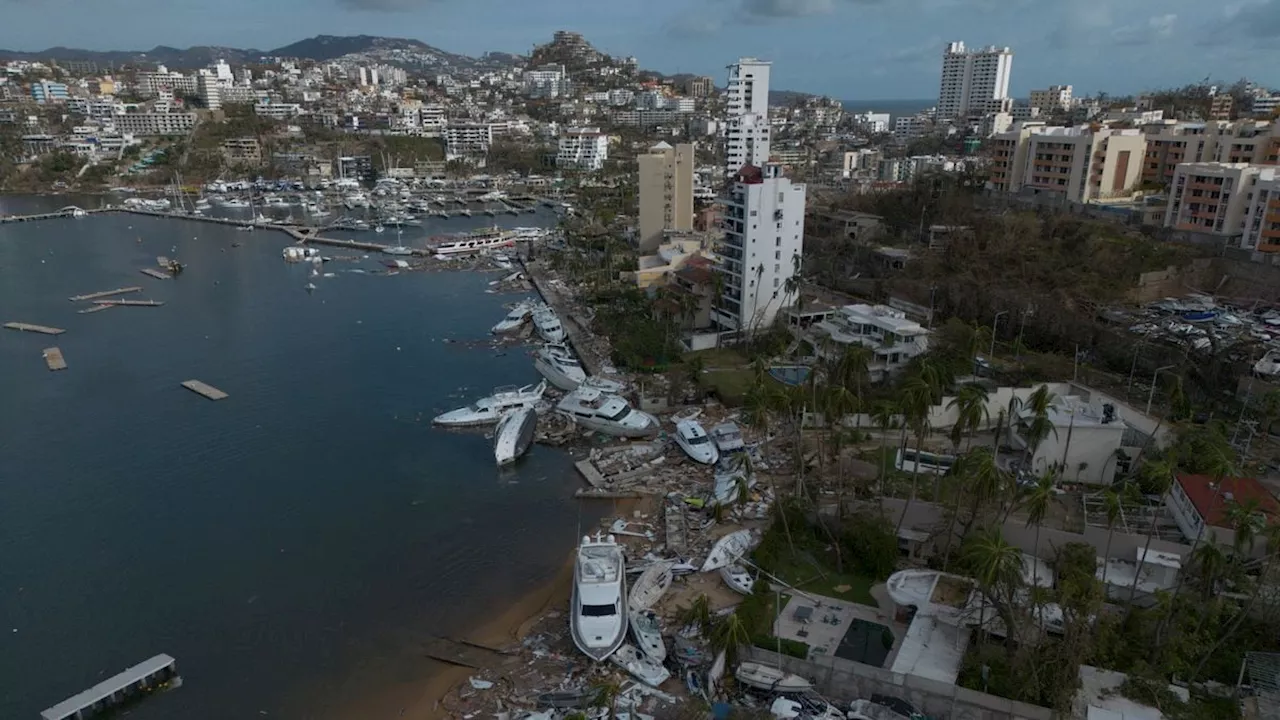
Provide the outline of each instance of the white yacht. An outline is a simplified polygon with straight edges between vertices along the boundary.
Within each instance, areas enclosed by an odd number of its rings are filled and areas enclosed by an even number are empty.
[[[582,365],[569,348],[561,344],[546,344],[534,353],[534,366],[543,377],[555,387],[568,392],[576,390],[587,377]]]
[[[566,336],[563,326],[559,318],[551,308],[545,307],[534,313],[533,320],[539,336],[547,343],[562,343]]]
[[[626,594],[625,579],[625,562],[622,548],[611,534],[605,538],[598,534],[593,538],[585,535],[577,551],[571,602],[570,627],[575,645],[585,654],[597,661],[604,661],[623,644],[627,632],[628,622],[623,600]]]
[[[501,467],[512,463],[528,451],[533,441],[537,418],[536,410],[530,406],[510,411],[503,415],[499,422],[494,435],[494,454],[497,465]]]
[[[690,419],[678,421],[676,425],[675,442],[690,458],[699,463],[710,465],[715,464],[719,458],[719,453],[715,444],[701,425],[695,420]]]
[[[513,410],[535,407],[542,398],[548,383],[544,381],[536,385],[528,385],[523,387],[503,386],[496,388],[490,396],[482,398],[467,406],[439,415],[433,419],[433,424],[447,426],[470,426],[492,424],[498,422],[504,414]]]
[[[737,668],[734,675],[739,683],[758,689],[779,693],[795,693],[809,691],[813,686],[812,682],[798,675],[787,673],[777,668],[755,662],[741,662]]]
[[[472,253],[490,249],[513,246],[516,235],[512,232],[495,227],[490,229],[481,229],[467,233],[432,238],[432,248],[436,255],[443,256]]]
[[[633,409],[624,398],[590,387],[582,387],[567,394],[556,407],[580,426],[608,435],[620,437],[647,437],[657,434],[660,424],[652,415]]]
[[[641,652],[651,660],[660,664],[666,659],[666,648],[662,638],[661,629],[657,615],[651,610],[633,610],[630,617],[631,631]]]
[[[535,309],[535,304],[527,300],[516,304],[504,318],[504,319],[490,329],[493,334],[499,334],[516,331],[520,328],[528,321]]]
[[[719,571],[722,579],[731,590],[743,595],[748,595],[752,593],[755,581],[748,569],[742,565],[737,563],[722,567]]]
[[[659,662],[653,661],[631,645],[623,645],[609,659],[624,669],[635,678],[652,687],[658,687],[670,677],[670,672]]]

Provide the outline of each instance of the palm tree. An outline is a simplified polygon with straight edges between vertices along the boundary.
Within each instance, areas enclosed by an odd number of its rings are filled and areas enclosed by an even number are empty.
[[[710,646],[713,654],[725,653],[726,665],[731,667],[737,664],[738,655],[741,648],[751,646],[751,634],[750,630],[735,611],[712,626],[710,634]]]
[[[1025,405],[1026,409],[1033,414],[1032,419],[1028,426],[1026,442],[1027,446],[1023,461],[1029,466],[1041,443],[1052,433],[1056,437],[1058,432],[1048,417],[1048,410],[1055,396],[1046,385],[1042,385],[1029,396]],[[1011,415],[1010,422],[1015,422]]]
[[[1040,539],[1042,526],[1054,499],[1056,488],[1054,471],[1049,471],[1040,477],[1025,499],[1025,506],[1029,512],[1025,527],[1035,526],[1035,542],[1033,556],[1038,558],[1040,554]],[[1033,584],[1037,584],[1037,578],[1033,577]]]
[[[1233,637],[1246,618],[1250,616],[1259,597],[1263,592],[1272,593],[1272,572],[1275,561],[1280,554],[1280,524],[1269,524],[1260,531],[1267,542],[1267,555],[1259,576],[1248,599],[1229,626],[1221,633],[1210,648],[1205,652],[1188,678],[1193,683],[1198,677],[1209,660],[1223,644]]]
[[[679,607],[676,613],[677,620],[683,626],[695,625],[704,636],[709,633],[713,620],[713,616],[710,606],[709,598],[704,594],[700,594],[691,601],[690,605]]]
[[[617,699],[621,693],[621,685],[612,677],[604,677],[591,684],[590,691],[591,698],[590,703],[591,707],[608,708],[608,720],[613,720],[616,716]]]
[[[883,493],[883,486],[888,476],[887,435],[898,413],[898,408],[892,401],[882,400],[874,404],[871,409],[871,417],[874,424],[881,432],[881,452],[882,466],[880,476],[881,486],[878,490]]]
[[[1000,599],[1011,597],[1022,582],[1022,552],[1005,539],[997,526],[991,526],[977,531],[966,540],[963,551],[963,558],[985,597],[980,606],[979,628],[985,635],[985,614],[988,598],[999,611],[1002,607],[1007,610],[1008,604]],[[1006,618],[1006,632],[1012,634],[1015,628],[1010,618]]]
[[[903,430],[904,448],[906,431],[909,426],[916,438],[916,461],[913,465],[910,494],[898,523],[896,530],[900,530],[911,503],[916,497],[921,452],[924,440],[930,429],[928,418],[932,402],[932,388],[921,375],[914,375],[905,382],[901,391],[902,410],[904,418]]]
[[[797,313],[803,310],[803,301],[801,295],[801,290],[803,282],[801,271],[801,256],[798,252],[793,254],[791,259],[792,267],[792,274],[785,279],[783,286],[784,298],[795,298]],[[784,305],[788,304],[784,299]]]
[[[1103,493],[1103,498],[1107,522],[1108,535],[1104,554],[1103,575],[1101,579],[1102,585],[1105,590],[1110,557],[1110,551],[1116,523],[1123,511],[1120,494],[1112,488],[1108,488]]]
[[[1148,462],[1144,467],[1144,473],[1150,482],[1157,483],[1156,494],[1162,497],[1167,493],[1172,482],[1174,469],[1173,465],[1167,460],[1154,460]],[[1130,616],[1134,608],[1134,600],[1136,596],[1138,582],[1141,577],[1143,568],[1157,525],[1154,517],[1149,520],[1143,552],[1138,558],[1134,579],[1131,585],[1126,604],[1126,619]]]
[[[989,412],[987,408],[988,392],[984,386],[974,383],[967,383],[960,388],[954,398],[948,403],[947,408],[957,410],[957,418],[952,430],[951,438],[956,451],[959,452],[961,440],[967,432],[971,445],[973,436],[979,427],[989,420]]]

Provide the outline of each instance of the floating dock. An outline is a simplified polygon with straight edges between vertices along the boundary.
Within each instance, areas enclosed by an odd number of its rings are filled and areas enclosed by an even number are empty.
[[[164,301],[148,300],[134,300],[112,299],[93,300],[94,304],[100,306],[128,306],[151,307],[158,307],[164,305]]]
[[[58,335],[64,333],[64,329],[19,322],[7,322],[3,327],[14,330],[41,333],[51,335]]]
[[[121,288],[82,295],[74,296],[67,299],[73,302],[91,300],[125,294],[141,292],[143,288],[139,286],[132,286],[134,287]]]
[[[109,309],[116,306],[113,304],[99,304],[77,311],[78,314],[90,314]]]
[[[61,351],[58,347],[51,347],[43,350],[43,355],[50,371],[54,371],[67,369],[67,365]]]
[[[161,688],[177,677],[176,660],[167,654],[160,654],[107,679],[80,693],[40,713],[41,720],[79,720],[97,715],[137,697]]]
[[[198,380],[189,380],[181,383],[182,386],[211,400],[220,400],[228,397],[228,394],[220,390]]]
[[[172,277],[168,274],[152,268],[142,268],[140,271],[145,274],[156,279],[166,280]]]

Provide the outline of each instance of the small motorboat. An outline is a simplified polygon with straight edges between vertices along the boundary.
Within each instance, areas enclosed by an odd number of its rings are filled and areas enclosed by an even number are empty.
[[[745,447],[740,429],[734,422],[726,422],[715,426],[712,430],[711,435],[720,454],[723,455],[735,452],[742,451]]]
[[[536,385],[528,385],[523,387],[503,386],[496,388],[490,396],[478,400],[470,405],[437,416],[432,420],[433,424],[445,426],[476,426],[496,423],[507,413],[513,410],[537,406],[548,384],[544,381]]]
[[[643,572],[633,585],[629,600],[629,606],[631,610],[636,611],[646,610],[652,607],[665,593],[672,583],[674,563],[670,561],[656,562],[647,568]]]
[[[702,572],[709,572],[730,565],[743,556],[750,550],[754,543],[754,537],[750,530],[744,529],[727,534],[716,541],[701,569]]]
[[[311,292],[317,289],[317,286],[312,283],[308,283],[304,288],[307,292]]]
[[[533,303],[525,301],[516,304],[502,320],[491,328],[491,333],[500,334],[511,332],[518,330],[530,319],[534,309]]]
[[[670,677],[669,671],[659,663],[650,660],[634,647],[628,644],[623,644],[609,657],[613,662],[624,669],[634,677],[652,687],[658,687]]]
[[[500,419],[494,435],[494,454],[497,465],[501,467],[512,463],[526,453],[532,444],[536,427],[537,415],[533,406],[524,406],[508,412]]]
[[[576,390],[587,377],[581,363],[565,345],[548,343],[534,353],[534,368],[556,388],[569,392]]]
[[[690,458],[699,463],[711,465],[716,463],[719,458],[719,453],[715,444],[701,425],[695,419],[679,420],[676,425],[675,442]]]
[[[750,595],[753,590],[755,580],[745,566],[736,563],[720,568],[720,573],[723,580],[728,587],[736,592],[745,595]]]
[[[626,593],[625,560],[622,548],[612,535],[604,537],[598,534],[594,537],[584,537],[577,551],[571,600],[570,627],[574,643],[583,653],[597,661],[606,660],[622,647],[627,635],[628,616],[623,607]],[[638,651],[631,647],[631,652],[638,656]]]
[[[666,648],[662,638],[661,629],[658,618],[652,610],[631,611],[630,624],[632,633],[641,652],[655,663],[661,664],[666,659]]]
[[[779,693],[800,693],[813,689],[813,683],[805,678],[762,663],[750,662],[741,662],[735,672],[735,677],[740,683],[757,689]]]

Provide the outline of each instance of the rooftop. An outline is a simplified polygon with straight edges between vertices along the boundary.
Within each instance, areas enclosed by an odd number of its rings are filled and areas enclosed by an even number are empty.
[[[1280,516],[1280,503],[1256,478],[1223,478],[1220,486],[1215,487],[1216,478],[1206,475],[1177,474],[1176,480],[1199,514],[1209,525],[1227,529],[1226,511],[1233,502],[1241,504],[1251,500],[1256,500],[1261,510],[1270,517]]]

